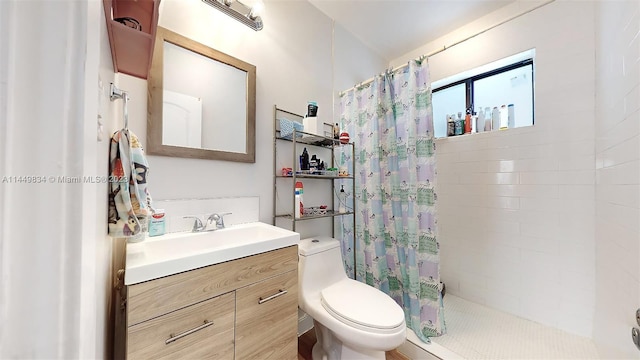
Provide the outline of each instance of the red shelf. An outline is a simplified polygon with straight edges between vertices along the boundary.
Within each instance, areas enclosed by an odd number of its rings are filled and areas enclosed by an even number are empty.
[[[113,62],[115,71],[144,79],[148,77],[152,56],[158,19],[158,8],[160,0],[103,0],[108,33],[110,41]],[[141,24],[142,30],[130,28],[112,19],[122,17],[130,17],[136,19]]]

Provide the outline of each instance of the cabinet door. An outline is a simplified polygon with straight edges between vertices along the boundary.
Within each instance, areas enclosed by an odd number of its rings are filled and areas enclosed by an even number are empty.
[[[298,258],[297,245],[288,247],[205,267],[128,286],[127,315],[127,323],[131,326],[165,314],[180,308],[195,304],[214,297],[263,280],[285,272],[297,269],[298,265]]]
[[[251,359],[297,359],[298,292],[297,281],[297,270],[293,270],[237,290],[236,295],[236,360]]]
[[[234,336],[235,292],[231,292],[141,323],[128,328],[127,345],[128,359],[234,359],[234,347],[233,340]]]

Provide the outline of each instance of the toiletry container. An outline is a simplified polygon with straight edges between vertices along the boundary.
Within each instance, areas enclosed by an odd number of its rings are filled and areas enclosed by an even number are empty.
[[[471,110],[467,108],[464,123],[464,133],[466,134],[470,134],[472,129],[471,124]]]
[[[309,170],[310,163],[309,159],[309,155],[306,147],[305,147],[302,154],[301,166],[301,170]]]
[[[507,129],[508,127],[508,111],[506,105],[502,105],[500,108],[500,130]]]
[[[317,115],[318,107],[316,102],[314,101],[309,101],[307,107],[307,117],[316,117]]]
[[[296,218],[300,218],[303,214],[304,210],[303,203],[303,186],[302,182],[297,181],[295,185],[295,194],[294,192],[295,200],[295,204],[294,217]]]
[[[477,115],[474,111],[471,116],[471,133],[476,133],[478,132],[477,127]]]
[[[491,131],[492,129],[492,113],[490,107],[486,107],[485,110],[484,114],[485,118],[485,124],[484,131]]]
[[[157,236],[164,235],[166,230],[165,221],[165,213],[164,209],[156,209],[156,211],[151,215],[149,223],[149,236]]]
[[[480,106],[476,117],[476,132],[482,132],[484,131],[485,123],[484,112],[482,108]]]
[[[455,134],[455,122],[453,116],[447,115],[447,136],[454,136]]]
[[[458,112],[458,117],[456,121],[455,122],[455,135],[462,135],[464,131],[464,120],[462,117],[462,113],[460,112]]]
[[[344,189],[344,185],[341,185],[341,187],[338,198],[339,202],[339,207],[338,212],[341,213],[346,213],[346,193]]]
[[[492,114],[491,130],[498,130],[500,127],[500,112],[498,108],[499,107],[493,107]]]
[[[515,128],[515,115],[514,104],[509,104],[508,107],[508,127],[511,128]]]

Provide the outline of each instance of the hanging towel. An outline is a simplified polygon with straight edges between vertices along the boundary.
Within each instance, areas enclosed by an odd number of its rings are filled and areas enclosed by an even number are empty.
[[[124,237],[133,242],[143,240],[147,230],[149,217],[152,212],[151,202],[152,200],[147,188],[147,174],[149,166],[140,143],[135,135],[127,129],[123,129],[114,133],[111,139],[109,173],[110,171],[108,227],[109,235],[113,237]]]

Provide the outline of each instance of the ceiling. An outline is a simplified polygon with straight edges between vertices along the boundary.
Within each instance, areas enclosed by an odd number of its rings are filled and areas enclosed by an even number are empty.
[[[366,45],[375,51],[386,60],[390,61],[399,57],[458,28],[516,0],[357,0],[308,0],[313,5],[347,30]]]

